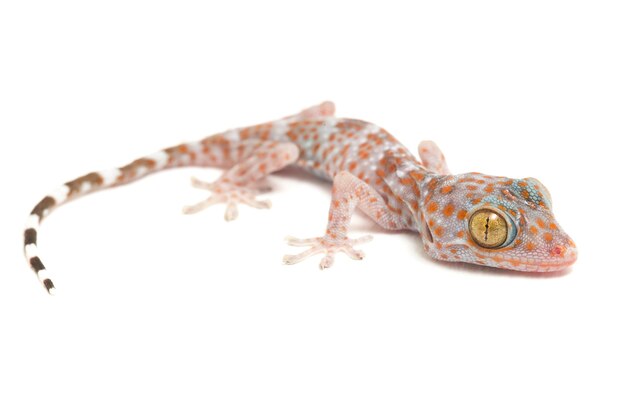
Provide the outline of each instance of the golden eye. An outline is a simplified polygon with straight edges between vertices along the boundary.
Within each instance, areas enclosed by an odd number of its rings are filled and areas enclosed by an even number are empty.
[[[496,248],[500,246],[506,241],[508,232],[508,226],[503,216],[494,211],[487,209],[482,209],[475,212],[471,217],[469,221],[469,227],[470,233],[474,241],[479,245],[486,248]]]

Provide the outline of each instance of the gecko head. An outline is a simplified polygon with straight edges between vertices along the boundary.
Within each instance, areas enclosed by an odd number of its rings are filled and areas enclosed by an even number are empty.
[[[553,215],[551,197],[546,187],[534,178],[514,179],[489,176],[477,173],[458,175],[434,176],[423,186],[424,205],[420,219],[424,247],[429,255],[440,260],[464,262],[520,271],[545,272],[561,270],[575,262],[577,255],[576,245],[559,225]]]

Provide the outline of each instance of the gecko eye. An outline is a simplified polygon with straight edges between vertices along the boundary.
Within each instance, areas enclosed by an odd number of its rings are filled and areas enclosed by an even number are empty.
[[[508,226],[506,220],[498,213],[489,209],[480,209],[473,214],[469,221],[469,230],[473,239],[479,246],[487,248],[497,248],[501,246],[506,242],[508,234]]]

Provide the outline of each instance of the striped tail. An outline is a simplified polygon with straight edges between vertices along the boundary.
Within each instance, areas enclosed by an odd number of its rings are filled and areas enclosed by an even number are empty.
[[[27,260],[48,293],[53,294],[55,287],[46,268],[40,258],[37,244],[38,230],[41,221],[55,208],[71,199],[99,190],[132,182],[152,173],[173,167],[199,165],[208,166],[219,165],[213,162],[218,159],[210,152],[214,147],[224,143],[223,138],[216,135],[197,142],[188,143],[162,150],[147,157],[138,159],[120,168],[107,171],[93,172],[66,183],[55,191],[42,199],[32,210],[26,224],[24,234],[24,252]],[[212,160],[207,160],[208,156],[212,156]]]
[[[42,218],[53,208],[57,201],[52,196],[47,196],[39,202],[31,212],[26,225],[24,233],[24,249],[25,255],[31,267],[35,272],[48,293],[53,294],[55,288],[51,279],[49,278],[48,273],[38,255],[37,241],[38,227]]]

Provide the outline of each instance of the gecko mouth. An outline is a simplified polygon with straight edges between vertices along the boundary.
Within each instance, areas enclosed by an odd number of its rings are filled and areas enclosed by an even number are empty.
[[[494,262],[494,266],[515,270],[529,272],[550,272],[562,270],[573,264],[577,259],[577,250],[574,248],[568,248],[567,251],[557,256],[551,256],[552,259],[537,259],[529,257],[503,257],[497,255],[488,259]]]

